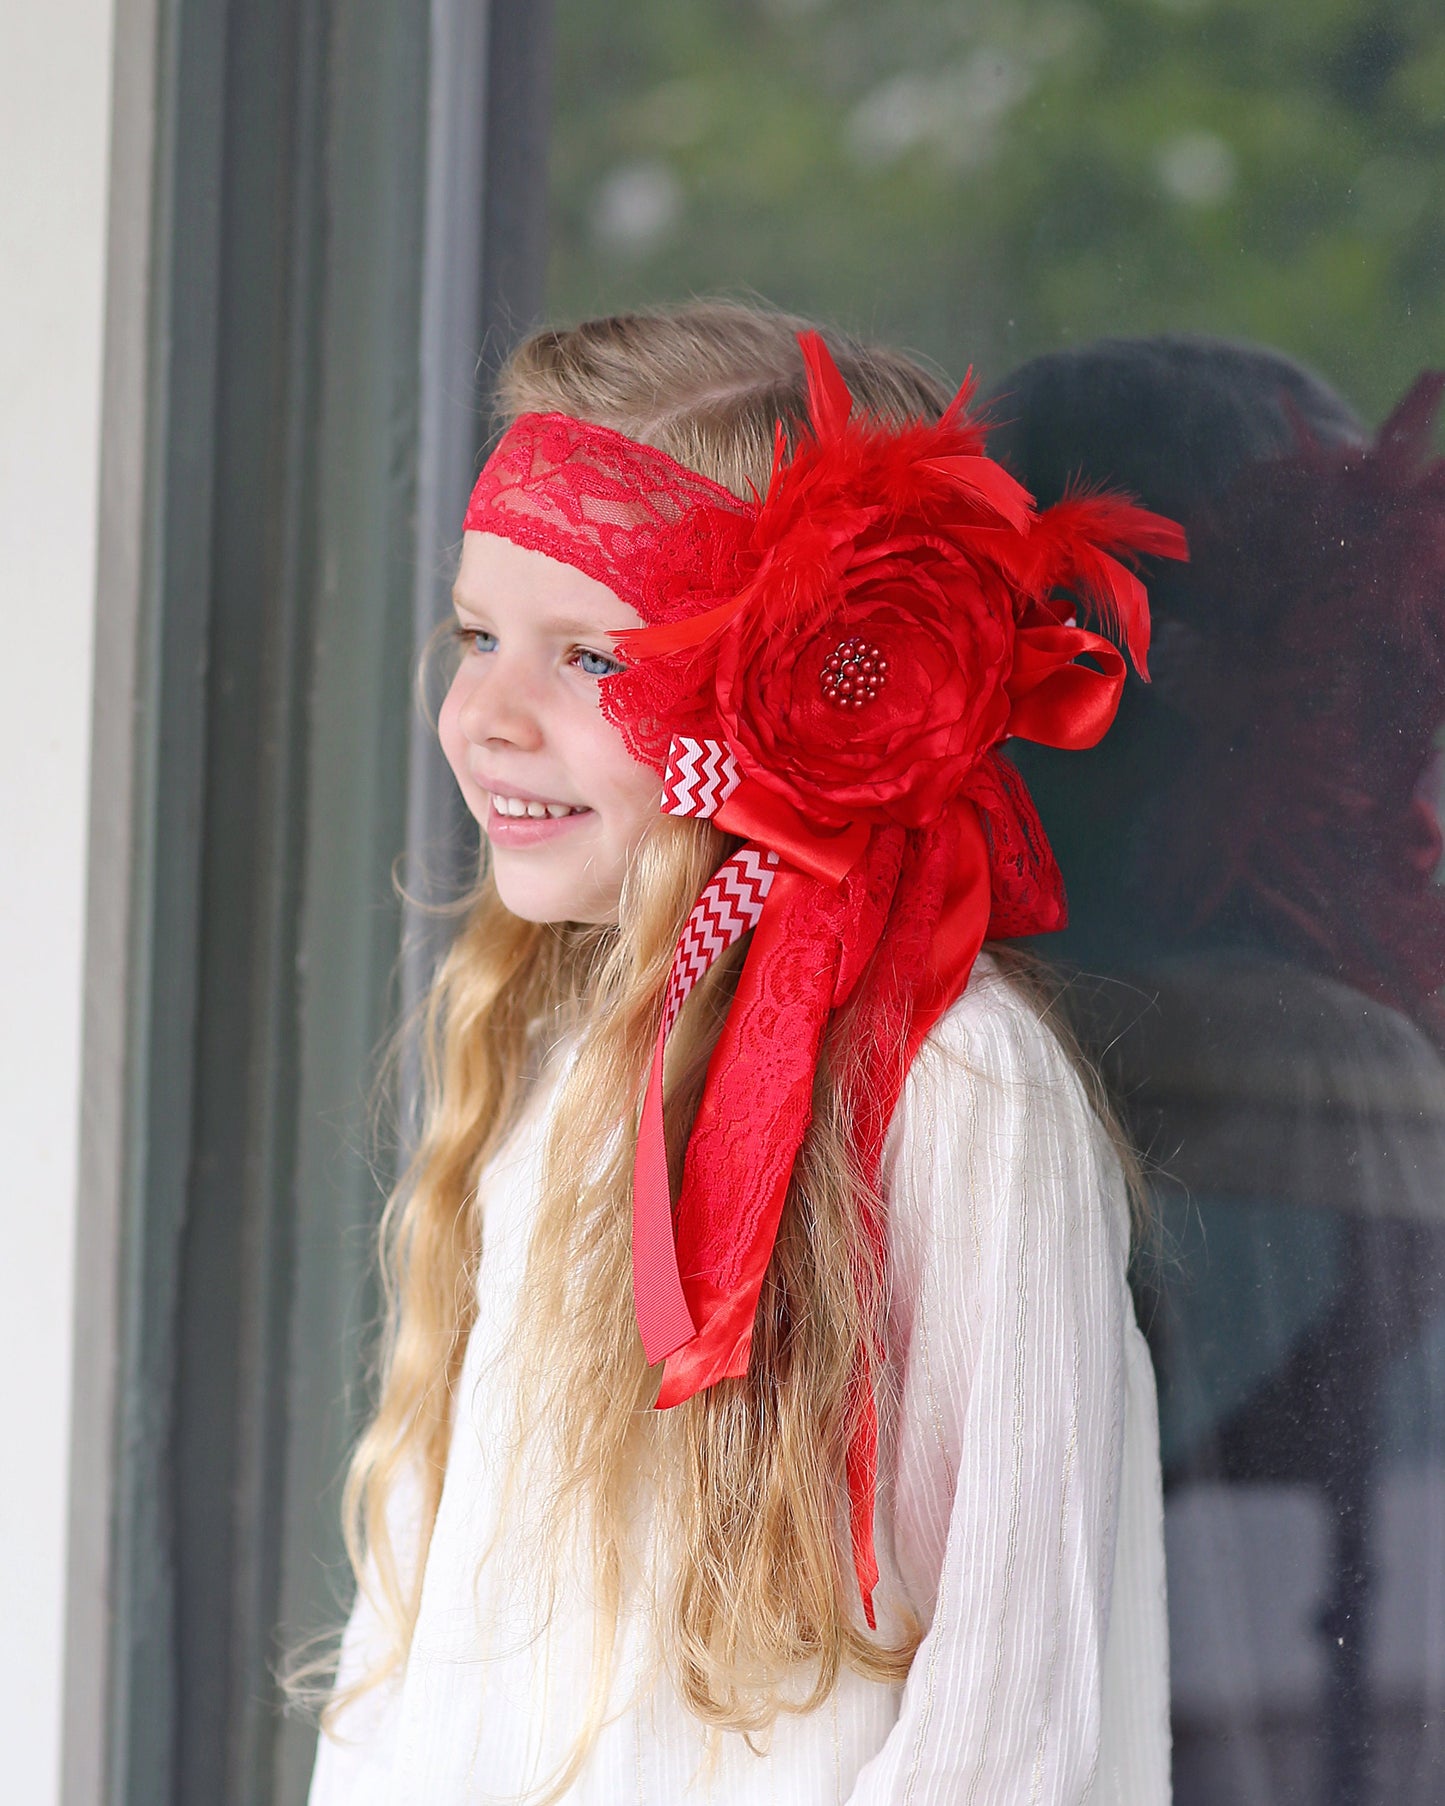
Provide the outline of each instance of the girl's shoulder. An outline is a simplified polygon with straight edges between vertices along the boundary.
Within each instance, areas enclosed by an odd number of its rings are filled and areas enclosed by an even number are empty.
[[[964,991],[939,1019],[925,1039],[905,1084],[904,1094],[955,1095],[960,1071],[1023,1102],[1051,1096],[1064,1108],[1080,1108],[1093,1115],[1078,1067],[1051,1021],[1049,1011],[992,951],[981,950]]]
[[[929,1032],[909,1072],[889,1134],[893,1183],[927,1210],[929,1198],[955,1188],[961,1177],[1002,1195],[1028,1195],[1035,1208],[1047,1209],[1053,1197],[1066,1212],[1075,1208],[1069,1197],[1082,1185],[1118,1205],[1126,1196],[1118,1155],[1110,1132],[1093,1102],[1081,1066],[1050,1022],[1048,1008],[987,949],[979,956],[966,989]]]

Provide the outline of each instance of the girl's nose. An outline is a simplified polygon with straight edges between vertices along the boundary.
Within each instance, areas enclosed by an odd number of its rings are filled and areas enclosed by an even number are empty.
[[[540,707],[524,675],[516,670],[502,671],[499,662],[470,684],[458,714],[459,726],[473,745],[502,744],[524,750],[536,750],[542,743],[543,733]]]

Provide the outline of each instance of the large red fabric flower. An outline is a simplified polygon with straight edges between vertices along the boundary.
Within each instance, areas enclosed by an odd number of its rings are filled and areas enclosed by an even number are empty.
[[[1003,738],[1010,706],[1005,687],[1011,664],[1013,625],[1008,597],[983,587],[966,564],[914,539],[867,563],[825,617],[774,645],[765,621],[746,615],[719,643],[714,679],[717,714],[743,774],[785,798],[805,817],[826,828],[861,820],[923,827],[942,813],[986,748]]]
[[[852,397],[819,337],[801,337],[809,380],[809,427],[790,456],[780,431],[771,479],[745,534],[737,535],[732,592],[680,618],[669,609],[617,642],[631,668],[605,682],[604,706],[640,755],[661,766],[668,744],[659,729],[725,744],[745,782],[743,796],[779,798],[805,827],[826,836],[845,828],[929,826],[966,793],[979,764],[1011,734],[1079,748],[1097,740],[1112,718],[1123,679],[1123,658],[1109,641],[1080,629],[1055,593],[1064,585],[1119,629],[1142,670],[1148,641],[1148,607],[1138,578],[1111,554],[1118,551],[1184,554],[1178,527],[1112,496],[1075,497],[1039,515],[1025,489],[984,453],[985,431],[966,411],[972,385],[966,382],[940,421],[891,425],[853,414]]]

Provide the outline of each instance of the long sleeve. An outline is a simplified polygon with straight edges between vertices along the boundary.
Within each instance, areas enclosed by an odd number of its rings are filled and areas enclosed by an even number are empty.
[[[899,1373],[893,1482],[893,1558],[907,1601],[927,1628],[906,1683],[897,1724],[857,1780],[851,1806],[1079,1806],[1122,1797],[1166,1801],[1168,1791],[1120,1794],[1100,1773],[1102,1702],[1123,1447],[1128,1334],[1139,1337],[1125,1280],[1129,1221],[1121,1175],[1104,1133],[1057,1043],[989,962],[981,962],[973,981],[916,1060],[891,1131],[886,1170],[894,1296],[890,1329]]]

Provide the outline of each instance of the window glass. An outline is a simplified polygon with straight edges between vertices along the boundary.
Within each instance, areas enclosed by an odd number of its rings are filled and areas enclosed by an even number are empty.
[[[1018,750],[1070,886],[1073,921],[1044,951],[1073,974],[1068,1002],[1148,1157],[1159,1245],[1136,1262],[1135,1297],[1158,1370],[1167,1511],[1177,1801],[1433,1801],[1445,1766],[1445,1021],[1438,742],[1445,715],[1445,502],[1430,365],[1445,362],[1445,12],[1423,0],[1234,0],[891,0],[566,0],[558,7],[549,312],[565,318],[694,293],[750,293],[923,352],[956,377],[973,364],[1001,424],[995,446],[1046,503],[1075,476],[1125,486],[1190,529],[1190,568],[1154,573],[1153,683],[1131,682],[1114,735],[1088,758]]]
[[[696,291],[754,289],[768,298],[999,376],[1024,356],[1112,333],[1195,331],[1257,339],[1316,364],[1374,420],[1445,343],[1445,285],[1440,280],[1445,210],[1445,18],[1430,0],[1295,0],[1263,7],[1250,0],[966,0],[635,0],[624,9],[589,0],[558,5],[550,309],[567,316]]]

